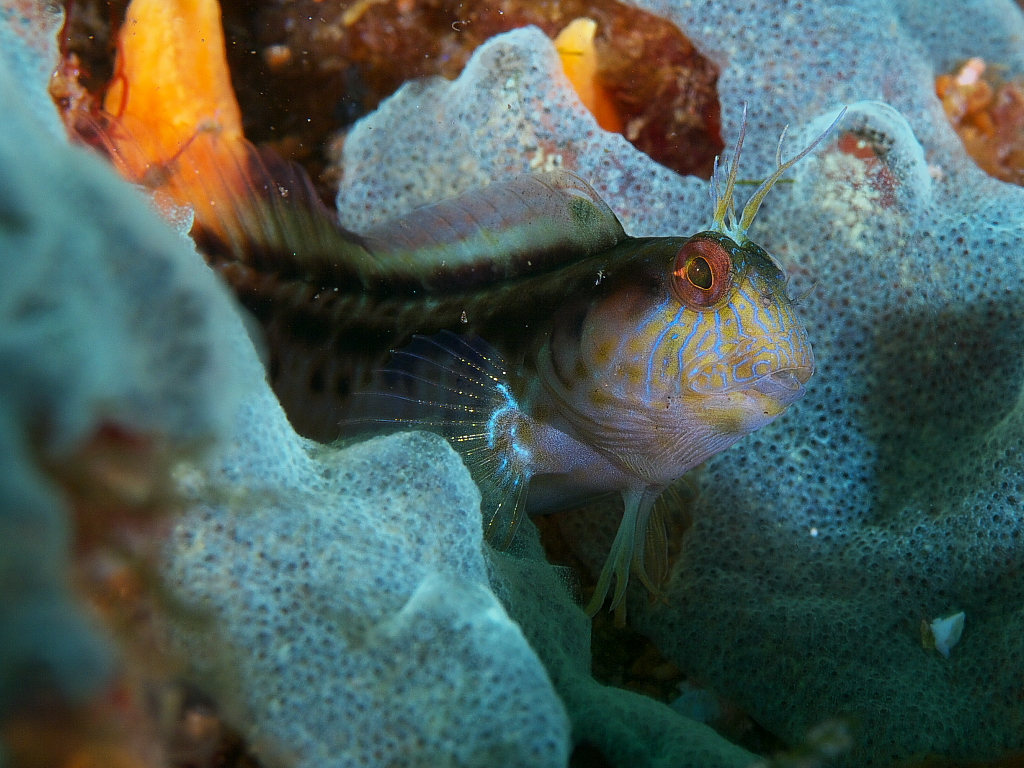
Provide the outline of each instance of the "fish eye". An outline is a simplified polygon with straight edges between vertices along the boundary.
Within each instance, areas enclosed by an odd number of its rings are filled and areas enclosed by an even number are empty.
[[[700,256],[696,256],[691,259],[687,267],[686,272],[687,279],[697,287],[704,290],[710,290],[713,286],[713,274],[710,265],[704,257]]]
[[[695,237],[684,244],[676,254],[671,282],[674,295],[687,307],[697,310],[704,310],[712,308],[727,294],[732,282],[732,261],[727,250],[717,239]]]

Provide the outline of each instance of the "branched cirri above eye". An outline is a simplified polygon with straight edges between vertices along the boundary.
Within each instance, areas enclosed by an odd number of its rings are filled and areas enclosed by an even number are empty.
[[[701,311],[714,307],[727,295],[732,284],[732,261],[726,249],[716,240],[697,237],[683,245],[675,257],[671,282],[673,293],[679,301],[689,308]]]

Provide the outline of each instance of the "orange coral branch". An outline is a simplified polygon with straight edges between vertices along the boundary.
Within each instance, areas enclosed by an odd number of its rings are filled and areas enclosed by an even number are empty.
[[[230,81],[219,3],[215,0],[132,0],[120,33],[115,79],[105,98],[104,109],[113,116],[138,121],[149,129],[145,136],[137,137],[146,154],[155,162],[167,162],[176,155],[202,124],[215,123],[222,138],[234,141],[242,137],[241,113]]]
[[[163,193],[175,205],[192,205],[198,225],[225,238],[221,212],[246,191],[248,183],[236,159],[247,143],[243,134],[241,113],[231,82],[218,0],[132,0],[119,35],[115,76],[103,102],[110,119],[102,137],[123,176]]]
[[[565,27],[556,37],[555,42],[566,75],[579,95],[582,102],[594,115],[599,125],[606,131],[623,133],[623,123],[608,93],[600,81],[598,75],[598,58],[594,43],[594,38],[597,26],[595,21],[585,18],[578,18]]]

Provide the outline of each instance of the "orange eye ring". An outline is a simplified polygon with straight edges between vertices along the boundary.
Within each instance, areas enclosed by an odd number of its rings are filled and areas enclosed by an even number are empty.
[[[701,311],[712,308],[727,294],[732,283],[732,260],[726,248],[715,239],[697,237],[684,244],[675,257],[671,282],[673,292],[677,299],[689,308]]]

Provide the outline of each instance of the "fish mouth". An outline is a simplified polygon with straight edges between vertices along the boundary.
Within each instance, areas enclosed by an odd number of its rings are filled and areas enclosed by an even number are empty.
[[[757,380],[749,389],[770,398],[783,406],[787,406],[804,396],[806,390],[804,385],[811,377],[814,369],[807,367],[795,367],[775,371]]]

